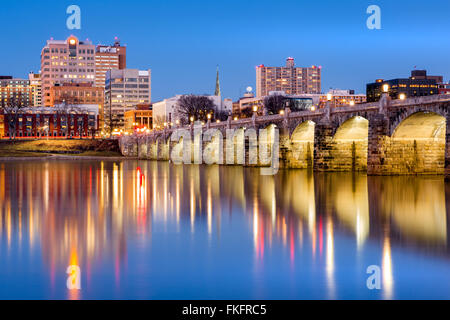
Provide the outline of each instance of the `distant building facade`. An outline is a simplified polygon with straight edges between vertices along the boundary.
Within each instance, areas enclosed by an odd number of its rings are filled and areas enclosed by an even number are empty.
[[[71,36],[65,40],[48,40],[46,46],[42,49],[41,56],[41,65],[42,97],[43,106],[51,106],[51,102],[50,91],[53,86],[66,82],[71,82],[75,83],[84,82],[95,82],[95,46],[89,41],[80,41],[75,36]]]
[[[104,119],[106,127],[119,127],[123,128],[124,124],[124,115],[126,111],[132,110],[139,104],[151,104],[151,70],[124,69],[122,70],[108,70],[106,76],[104,115]]]
[[[30,81],[26,79],[16,79],[10,76],[0,76],[0,106],[1,108],[18,106],[16,107],[28,107],[33,105],[33,94],[32,89],[30,85]]]
[[[389,80],[377,79],[376,82],[367,84],[366,93],[368,102],[375,102],[379,100],[383,92],[384,85],[388,85],[388,94],[393,99],[398,99],[403,94],[407,97],[412,97],[433,95],[439,93],[439,84],[443,82],[443,76],[428,76],[426,70],[413,70],[411,73],[411,77],[407,78],[401,78]]]
[[[442,83],[438,85],[438,90],[439,94],[450,94],[450,83]]]
[[[120,69],[118,70],[126,69],[126,46],[121,46],[120,41],[116,38],[114,45],[110,46],[102,45],[97,45],[96,49],[95,58],[96,71],[95,72],[95,86],[105,88],[106,75],[107,71],[113,69],[115,70]]]
[[[180,120],[177,113],[178,104],[179,100],[183,95],[176,95],[176,96],[169,98],[163,100],[152,104],[153,112],[153,129],[157,126],[161,126],[164,122],[169,123],[176,123],[177,120]],[[231,99],[226,99],[222,100],[221,96],[209,95],[199,95],[207,97],[213,101],[216,110],[228,114],[232,114],[233,107],[233,103]]]
[[[295,67],[294,58],[288,58],[284,67],[268,67],[261,65],[256,67],[256,97],[268,96],[270,91],[284,91],[287,95],[307,94],[305,93],[316,94],[321,93],[321,67],[314,66],[306,68],[299,67]]]

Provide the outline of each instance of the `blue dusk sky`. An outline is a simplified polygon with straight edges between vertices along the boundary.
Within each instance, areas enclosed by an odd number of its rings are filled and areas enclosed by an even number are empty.
[[[407,77],[413,68],[426,69],[432,74],[443,75],[445,80],[450,79],[450,45],[448,24],[450,13],[450,0],[440,0],[429,2],[418,0],[315,0],[266,0],[252,1],[242,0],[206,1],[154,0],[140,1],[94,1],[90,0],[54,1],[2,1],[0,16],[1,26],[0,74],[25,78],[30,71],[39,71],[41,49],[49,38],[64,39],[73,34],[82,40],[88,38],[95,44],[111,44],[117,35],[128,48],[127,64],[129,68],[152,68],[152,100],[156,101],[176,94],[197,93],[214,93],[216,66],[220,65],[222,96],[237,99],[249,85],[255,88],[255,66],[261,64],[268,66],[283,66],[287,56],[295,57],[297,66],[322,65],[322,90],[326,91],[330,88],[352,89],[365,93],[365,84],[379,78]],[[81,30],[68,30],[66,9],[73,3],[81,8]],[[381,9],[381,30],[369,30],[366,26],[368,5],[378,5]]]

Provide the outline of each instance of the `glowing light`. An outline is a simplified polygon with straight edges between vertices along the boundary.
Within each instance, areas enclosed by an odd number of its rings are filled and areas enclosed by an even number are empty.
[[[383,271],[382,275],[384,292],[384,299],[392,299],[393,287],[393,282],[392,261],[390,241],[389,237],[385,236],[383,247],[382,269]]]
[[[399,96],[399,97],[401,100],[405,100],[406,99],[406,95],[403,93],[402,92]]]
[[[355,104],[355,102],[354,101],[350,101],[350,106],[354,106]]]
[[[384,84],[382,88],[383,88],[383,92],[387,93],[389,90],[389,85],[388,84]]]
[[[333,94],[329,93],[327,95],[327,101],[331,101],[332,99],[332,95]]]

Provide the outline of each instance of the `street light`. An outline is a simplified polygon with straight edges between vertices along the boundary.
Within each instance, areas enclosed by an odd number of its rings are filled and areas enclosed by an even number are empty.
[[[382,88],[383,88],[383,92],[386,93],[389,91],[389,85],[388,84],[384,84]]]
[[[355,104],[355,102],[354,101],[350,101],[350,106],[354,106]]]
[[[192,115],[190,118],[191,123],[192,122],[194,122],[194,117]]]
[[[284,110],[280,110],[279,114],[282,115],[284,115]]]
[[[210,120],[211,118],[211,114],[207,114],[207,119]]]
[[[402,92],[399,96],[399,97],[401,100],[405,100],[406,99],[406,95],[403,93]]]
[[[327,95],[327,101],[331,101],[332,99],[332,95],[333,94],[329,93]]]
[[[258,107],[256,106],[257,105],[253,106],[253,112],[257,112],[258,111]]]

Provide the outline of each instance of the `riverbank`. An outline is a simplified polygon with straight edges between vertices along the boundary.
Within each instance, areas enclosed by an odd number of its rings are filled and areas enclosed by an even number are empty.
[[[77,159],[82,158],[86,159],[93,158],[122,158],[117,140],[74,140],[62,139],[60,140],[4,140],[0,141],[0,160],[26,159],[26,160],[46,158],[67,159]]]

